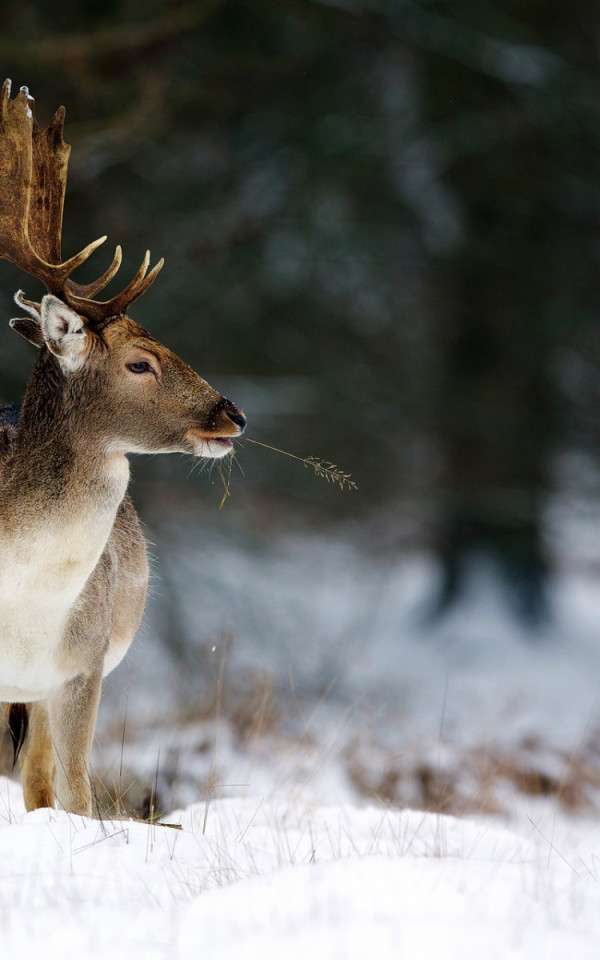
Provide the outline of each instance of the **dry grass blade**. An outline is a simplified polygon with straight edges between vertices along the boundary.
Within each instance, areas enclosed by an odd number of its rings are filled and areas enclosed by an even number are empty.
[[[233,451],[227,459],[227,467],[224,471],[221,461],[217,461],[217,468],[223,484],[224,492],[219,507],[221,511],[230,495],[230,490],[231,478],[235,454]]]
[[[296,460],[313,469],[316,475],[324,479],[328,482],[336,485],[342,490],[358,490],[356,482],[352,480],[350,474],[343,471],[334,464],[328,461],[318,458],[314,456],[302,457],[280,449],[259,441],[246,437],[244,442],[255,444],[272,451]]]

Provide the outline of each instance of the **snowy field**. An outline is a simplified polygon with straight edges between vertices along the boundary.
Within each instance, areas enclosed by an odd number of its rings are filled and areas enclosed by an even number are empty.
[[[386,804],[454,813],[511,812],[513,792],[555,796],[570,813],[600,809],[600,582],[596,566],[565,568],[550,586],[550,619],[532,634],[516,620],[492,566],[475,558],[469,585],[461,601],[439,621],[429,616],[441,573],[434,559],[424,554],[391,555],[364,549],[365,536],[269,535],[268,549],[242,536],[222,537],[209,529],[211,564],[203,564],[202,537],[182,526],[173,530],[173,551],[163,535],[147,633],[142,632],[124,663],[105,686],[95,767],[107,778],[120,769],[149,783],[157,778],[164,811],[198,800],[198,785],[217,772],[220,784],[244,784],[243,795],[272,796],[286,783],[324,804],[368,799]],[[174,626],[178,637],[185,637],[185,660],[168,655],[159,637]],[[220,798],[241,791],[219,789]]]
[[[176,531],[173,557],[161,543],[163,579],[155,578],[149,622],[126,661],[105,686],[93,764],[102,819],[88,820],[57,811],[25,812],[18,782],[0,777],[0,957],[58,957],[206,959],[283,958],[449,960],[598,959],[600,947],[600,592],[594,568],[564,572],[552,586],[552,619],[532,637],[512,617],[493,570],[483,562],[474,566],[471,590],[441,622],[426,616],[440,572],[427,556],[406,556],[396,563],[361,551],[352,538],[282,537],[265,549],[211,535],[211,567],[202,566],[198,548]],[[177,614],[176,631],[187,642],[183,661],[167,651],[161,636],[173,609]],[[123,809],[148,807],[162,813],[162,824],[129,820]]]
[[[530,958],[596,960],[600,938],[600,824],[569,820],[538,809],[535,816],[518,816],[510,829],[487,818],[458,819],[430,813],[345,806],[311,808],[298,804],[229,799],[194,805],[169,815],[166,826],[123,821],[93,821],[55,811],[24,812],[19,787],[4,778],[0,782],[0,915],[3,958],[43,955],[48,960],[68,956],[117,960],[129,957],[218,960],[313,957],[334,960],[451,958],[457,960]]]

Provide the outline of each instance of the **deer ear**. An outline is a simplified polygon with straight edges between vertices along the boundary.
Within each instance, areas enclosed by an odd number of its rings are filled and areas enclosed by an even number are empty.
[[[49,294],[43,297],[41,303],[41,330],[44,342],[50,351],[58,357],[64,369],[71,372],[78,370],[82,365],[85,357],[87,336],[85,324],[80,316],[55,296]]]
[[[9,321],[10,327],[39,349],[43,345],[44,340],[40,323],[32,318],[14,318]]]

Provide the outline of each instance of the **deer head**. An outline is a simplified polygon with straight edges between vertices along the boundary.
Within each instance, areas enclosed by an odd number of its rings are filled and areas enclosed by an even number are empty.
[[[46,131],[39,128],[33,113],[33,100],[25,86],[13,101],[10,80],[4,83],[0,100],[0,255],[43,282],[49,292],[37,303],[27,299],[20,290],[15,299],[29,316],[13,319],[10,326],[41,349],[37,382],[51,370],[61,378],[63,402],[70,408],[70,417],[89,440],[94,440],[117,452],[185,452],[204,457],[221,457],[232,449],[231,439],[245,430],[245,416],[125,313],[129,306],[147,290],[164,264],[162,259],[148,272],[150,257],[148,251],[136,275],[121,292],[104,302],[94,298],[116,274],[121,264],[121,248],[117,247],[110,266],[95,282],[77,284],[70,276],[106,238],[97,239],[66,261],[61,260],[62,219],[70,146],[63,140],[64,108],[60,107]]]

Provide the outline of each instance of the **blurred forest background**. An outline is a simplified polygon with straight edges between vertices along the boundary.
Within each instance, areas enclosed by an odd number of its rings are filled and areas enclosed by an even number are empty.
[[[96,254],[88,271],[95,276],[120,242],[125,250],[120,277],[135,271],[147,246],[168,261],[158,281],[131,314],[234,400],[249,416],[249,436],[297,454],[324,457],[350,472],[360,491],[342,494],[283,457],[250,445],[240,448],[223,517],[242,515],[257,528],[354,528],[373,550],[429,549],[439,557],[443,571],[438,606],[443,609],[460,591],[473,551],[494,555],[519,614],[535,622],[544,616],[545,579],[560,560],[598,561],[590,533],[598,528],[600,389],[600,15],[590,2],[383,0],[206,0],[82,0],[4,5],[0,53],[3,75],[32,89],[39,125],[46,125],[59,103],[67,106],[66,139],[73,145],[62,248],[67,256],[98,235],[108,234],[107,250]],[[134,495],[151,527],[159,505],[179,501],[215,516],[223,492],[217,475],[190,475],[190,462],[160,457],[136,467]],[[0,400],[18,399],[32,363],[31,349],[5,327],[0,354]],[[1,303],[6,322],[15,312],[11,297],[20,285],[32,296],[35,284],[4,262],[0,277]]]

